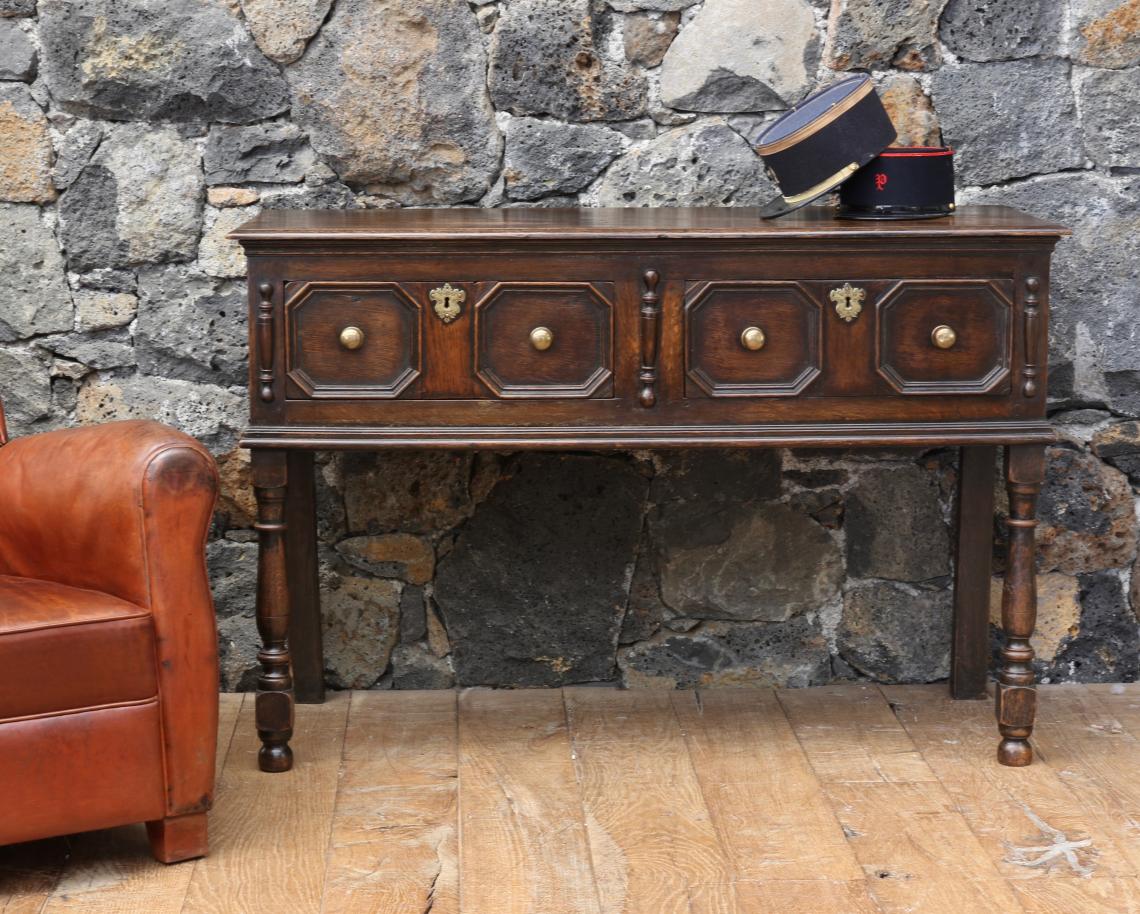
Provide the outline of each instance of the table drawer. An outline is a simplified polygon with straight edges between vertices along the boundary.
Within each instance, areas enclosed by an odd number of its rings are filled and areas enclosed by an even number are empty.
[[[421,375],[421,306],[407,289],[395,282],[307,282],[292,284],[285,304],[286,324],[286,368],[291,395],[315,398],[396,398]]]
[[[791,281],[737,279],[687,282],[683,288],[685,397],[815,397],[881,395],[979,395],[1008,393],[1013,337],[1011,290],[1008,281],[932,279],[896,280],[892,279]]]
[[[474,366],[476,375],[491,395],[503,398],[581,398],[612,395],[613,360],[614,284],[603,282],[502,282],[477,284],[479,296],[474,309]]]
[[[967,281],[906,281],[898,283],[877,304],[876,370],[899,394],[986,394],[1001,388],[1008,379],[1011,347],[1011,302],[995,282]]]

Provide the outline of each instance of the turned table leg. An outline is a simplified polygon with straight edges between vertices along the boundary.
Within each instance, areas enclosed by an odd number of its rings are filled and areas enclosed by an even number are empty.
[[[286,534],[287,456],[284,451],[255,450],[251,454],[253,484],[258,507],[259,560],[257,598],[257,624],[263,647],[257,656],[262,667],[256,700],[256,723],[262,746],[259,752],[259,766],[262,771],[273,772],[288,771],[292,766],[292,752],[288,744],[293,733],[294,713],[291,663],[288,645],[289,611],[289,592],[285,542]]]
[[[956,699],[986,698],[987,673],[990,665],[989,610],[994,497],[994,475],[996,464],[996,446],[962,446],[960,453],[952,650],[951,671],[951,696]]]
[[[286,539],[286,559],[288,568],[289,616],[288,636],[294,681],[294,695],[297,703],[320,703],[324,701],[322,626],[318,577],[316,520],[313,452],[295,450],[288,453],[287,464],[288,487],[285,516],[288,533]]]
[[[1036,707],[1036,695],[1032,664],[1034,653],[1029,643],[1036,621],[1035,529],[1037,500],[1044,474],[1044,445],[1013,445],[1005,449],[1006,479],[1009,501],[1009,547],[1002,602],[1002,620],[1004,639],[1001,655],[1002,661],[995,692],[997,722],[1003,738],[998,748],[998,759],[1001,764],[1014,767],[1030,765],[1033,751],[1028,741],[1033,729]]]

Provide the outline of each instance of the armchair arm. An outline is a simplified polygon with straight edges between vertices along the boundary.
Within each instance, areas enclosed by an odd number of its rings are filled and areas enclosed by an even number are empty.
[[[0,572],[108,593],[148,609],[153,615],[156,638],[156,663],[162,707],[168,814],[173,816],[205,809],[212,791],[217,719],[217,660],[216,625],[206,569],[204,545],[217,494],[217,471],[212,457],[199,443],[179,432],[154,422],[131,421],[48,433],[16,439],[0,448]]]

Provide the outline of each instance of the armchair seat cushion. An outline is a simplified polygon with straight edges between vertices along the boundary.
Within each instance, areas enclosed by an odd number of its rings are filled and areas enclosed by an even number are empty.
[[[104,593],[28,578],[0,574],[0,721],[59,713],[150,699],[157,695],[154,627],[151,614],[141,607]]]

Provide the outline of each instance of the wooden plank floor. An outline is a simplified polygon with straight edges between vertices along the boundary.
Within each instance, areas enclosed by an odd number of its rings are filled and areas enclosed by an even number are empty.
[[[1061,914],[1140,914],[1140,684],[1042,688],[1036,762],[1030,769],[1003,769],[994,762],[995,734],[989,702],[950,702],[943,686],[892,687],[852,684],[797,691],[656,692],[582,688],[559,691],[369,692],[333,695],[325,705],[298,707],[295,770],[278,776],[258,773],[251,697],[222,695],[218,798],[211,819],[212,855],[202,860],[165,868],[150,859],[142,826],[0,848],[0,913],[95,912],[102,914],[841,914]]]

